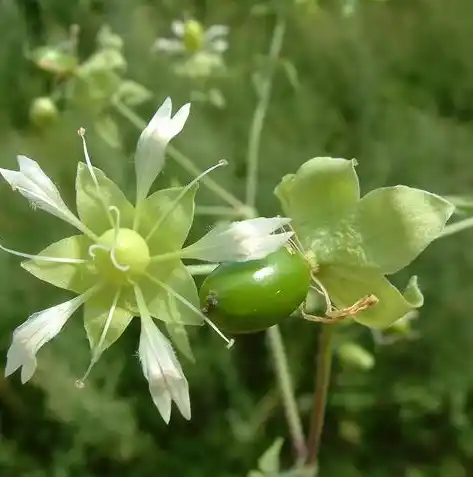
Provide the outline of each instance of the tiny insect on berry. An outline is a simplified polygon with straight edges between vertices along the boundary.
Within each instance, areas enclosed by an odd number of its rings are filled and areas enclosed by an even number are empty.
[[[236,262],[223,264],[216,268],[204,281],[200,290],[200,298],[202,310],[221,330],[231,333],[250,333],[264,330],[278,323],[297,309],[306,298],[310,282],[310,266],[302,255],[289,247],[284,247],[263,259],[244,262]]]

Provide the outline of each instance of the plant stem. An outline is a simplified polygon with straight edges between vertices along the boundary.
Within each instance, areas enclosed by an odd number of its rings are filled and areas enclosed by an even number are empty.
[[[473,227],[473,217],[472,217],[465,219],[452,224],[447,225],[444,229],[440,236],[441,237],[443,237],[451,235]]]
[[[277,20],[272,36],[269,52],[270,69],[258,89],[259,100],[255,109],[250,129],[248,146],[247,163],[246,201],[247,206],[255,208],[258,180],[258,164],[261,135],[267,110],[269,105],[275,68],[276,64],[281,52],[286,27],[286,23],[284,18],[281,14]]]
[[[248,209],[248,207],[236,197],[209,177],[202,177],[202,183],[218,197],[239,211],[244,211]],[[196,177],[200,175],[203,172],[196,166],[195,166],[191,159],[186,156],[173,146],[168,144],[166,151],[169,155],[172,158],[192,175]],[[147,123],[140,116],[122,102],[114,100],[113,104],[116,110],[124,117],[130,121],[137,129],[142,130],[146,127]]]
[[[315,387],[313,399],[313,407],[310,421],[308,447],[307,464],[316,464],[317,462],[324,422],[326,407],[326,399],[330,381],[332,358],[332,346],[331,341],[334,325],[321,325],[318,348],[316,358],[316,368]]]
[[[280,330],[278,326],[273,326],[267,332],[267,336],[273,359],[273,363],[284,405],[285,414],[298,464],[302,464],[305,460],[307,456],[307,449],[306,444],[296,400],[287,358]]]
[[[257,188],[260,145],[261,136],[267,111],[269,105],[276,64],[281,53],[286,27],[286,22],[284,16],[279,14],[274,28],[269,49],[270,68],[258,89],[259,99],[254,112],[249,134],[247,158],[247,169],[245,203],[249,208],[255,210]],[[270,328],[267,332],[268,344],[272,357],[284,407],[287,422],[298,464],[302,464],[306,458],[307,452],[306,444],[288,363],[286,352],[279,327],[277,325]]]

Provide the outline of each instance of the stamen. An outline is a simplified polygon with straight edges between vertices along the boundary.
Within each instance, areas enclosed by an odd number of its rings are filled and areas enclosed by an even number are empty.
[[[193,180],[186,186],[172,203],[166,211],[156,223],[152,229],[145,238],[146,242],[156,231],[162,224],[164,221],[175,208],[187,192],[197,183],[205,176],[214,170],[220,167],[228,165],[228,161],[222,159],[215,165],[203,172]]]
[[[110,248],[104,245],[98,244],[94,244],[90,246],[89,247],[88,252],[91,257],[91,258],[95,259],[96,257],[96,255],[95,251],[98,250],[103,250],[107,252],[110,252],[111,250]]]
[[[77,131],[82,141],[83,146],[83,150],[86,163],[93,181],[98,191],[99,191],[99,186],[97,178],[93,169],[93,168],[88,151],[85,138],[86,131],[84,127],[80,127],[78,131]]]
[[[111,250],[111,258],[113,265],[121,271],[125,271],[129,270],[130,266],[126,265],[120,265],[116,257],[116,251],[115,247],[120,227],[120,212],[117,207],[112,205],[113,206],[109,206],[109,211],[115,213],[114,230],[114,243]]]
[[[36,255],[28,254],[16,251],[5,247],[0,244],[0,249],[8,253],[25,258],[33,260],[40,260],[48,262],[62,263],[79,264],[84,263],[87,261],[84,259],[69,258],[51,257]]]
[[[226,342],[227,349],[230,349],[233,345],[235,341],[234,339],[228,339],[218,328],[210,319],[191,303],[173,289],[163,282],[149,274],[145,275],[154,283],[155,283],[177,299],[186,306],[190,309],[196,313]]]
[[[103,352],[102,348],[112,321],[117,305],[121,292],[120,288],[115,295],[107,317],[105,324],[98,342],[93,352],[90,363],[83,377],[76,381],[76,386],[81,389],[85,386],[85,382],[89,375],[93,367],[98,361]]]
[[[100,187],[91,162],[86,143],[85,136],[86,130],[82,127],[78,129],[78,134],[81,138],[83,145],[83,149],[85,160],[96,189],[97,196],[101,202],[104,207],[108,217],[113,227],[112,218],[106,204],[100,191]]]

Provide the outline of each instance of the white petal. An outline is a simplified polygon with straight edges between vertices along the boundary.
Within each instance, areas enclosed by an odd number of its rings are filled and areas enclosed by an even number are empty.
[[[18,160],[20,171],[14,171],[6,169],[0,169],[0,173],[13,189],[17,190],[35,206],[60,218],[70,223],[76,227],[79,221],[67,207],[62,199],[58,190],[54,184],[36,162],[24,156],[18,156]]]
[[[212,25],[206,30],[205,35],[205,39],[210,42],[213,41],[219,37],[228,35],[229,31],[229,27],[225,25]]]
[[[255,260],[263,258],[279,249],[292,237],[293,233],[288,232],[272,235],[274,231],[289,223],[292,219],[276,217],[272,218],[257,218],[233,223],[215,228],[195,243],[183,250],[183,257],[198,259],[211,262],[223,262]]]
[[[138,200],[144,199],[147,195],[152,184],[164,166],[165,154],[164,156],[165,148],[171,139],[180,133],[189,115],[190,107],[189,103],[180,108],[175,115],[171,118],[172,106],[171,100],[168,96],[156,113],[140,136],[137,146],[135,157],[135,167],[137,179],[137,194]]]
[[[191,418],[190,402],[188,384],[180,365],[170,343],[154,323],[150,317],[142,316],[141,321],[141,331],[139,349],[139,354],[144,374],[149,383],[149,389],[153,400],[165,422],[169,422],[170,416],[170,402],[172,398],[177,405],[182,415],[187,419]]]
[[[171,27],[172,32],[178,37],[181,38],[184,36],[185,30],[185,26],[184,22],[177,20],[172,22]]]
[[[152,49],[155,51],[160,51],[168,53],[180,53],[185,51],[185,47],[180,40],[164,38],[158,38],[154,43]]]
[[[228,43],[226,40],[222,39],[217,39],[210,42],[208,42],[206,47],[210,52],[217,53],[221,53],[225,52],[228,48]]]
[[[84,302],[84,294],[71,300],[56,306],[43,310],[32,315],[14,331],[12,342],[7,354],[7,363],[5,369],[5,376],[9,376],[21,367],[21,379],[23,383],[27,382],[32,376],[36,368],[36,355],[40,348],[56,336],[70,317]]]

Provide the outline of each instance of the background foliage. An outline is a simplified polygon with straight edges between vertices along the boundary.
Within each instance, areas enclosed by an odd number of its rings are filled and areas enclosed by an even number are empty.
[[[273,94],[263,135],[257,205],[262,215],[279,213],[272,191],[282,176],[316,154],[357,159],[363,190],[400,183],[446,195],[472,192],[471,152],[473,148],[473,63],[470,56],[473,39],[473,4],[468,0],[416,0],[360,1],[354,15],[343,17],[339,2],[325,0],[318,9],[312,1],[285,1],[278,4],[284,11],[288,28],[282,55],[291,64],[276,68]],[[197,364],[184,363],[191,390],[194,417],[189,424],[176,414],[167,428],[153,407],[136,356],[139,328],[136,323],[102,359],[82,391],[73,384],[88,364],[89,351],[79,314],[58,338],[40,352],[38,371],[30,385],[20,386],[18,377],[0,381],[0,475],[29,477],[96,476],[109,472],[119,476],[245,476],[276,437],[287,434],[263,333],[241,338],[231,353],[205,328],[191,333]],[[207,103],[194,103],[189,123],[174,143],[202,169],[225,157],[231,165],[215,173],[216,180],[237,195],[243,196],[248,130],[256,100],[252,74],[266,67],[265,56],[275,19],[251,1],[155,1],[3,0],[0,4],[0,167],[13,168],[16,153],[32,156],[54,180],[68,203],[74,203],[73,179],[82,148],[75,132],[80,125],[89,128],[88,141],[93,160],[124,188],[132,192],[131,158],[139,131],[115,113],[123,149],[111,146],[92,130],[90,113],[74,108],[65,108],[57,122],[41,131],[29,124],[29,110],[32,99],[49,93],[51,79],[26,59],[25,48],[64,37],[71,24],[79,24],[79,55],[84,59],[94,50],[96,34],[105,23],[123,38],[128,77],[145,85],[156,97],[137,109],[146,120],[168,94],[177,106],[190,99],[190,80],[176,77],[166,56],[149,53],[156,36],[169,36],[171,20],[191,14],[205,24],[222,23],[230,26],[227,75],[209,82],[220,89],[227,103],[223,109]],[[355,339],[375,356],[375,366],[368,371],[336,360],[321,458],[321,477],[358,477],[465,477],[473,474],[473,340],[471,274],[473,263],[470,231],[437,241],[399,278],[404,284],[409,274],[418,274],[427,301],[414,325],[418,338],[376,347],[368,330],[358,330]],[[15,257],[0,254],[0,351],[5,357],[13,329],[31,313],[59,302],[63,292],[36,280],[21,269]],[[6,246],[34,253],[64,234],[66,225],[44,213],[33,211],[3,183],[0,187],[1,240]],[[289,321],[282,326],[304,419],[308,418],[318,326]],[[187,182],[188,175],[171,161],[162,180]],[[198,216],[192,235],[196,237],[213,223],[209,216]],[[199,192],[199,205],[221,205],[203,186]],[[289,442],[283,446],[283,463],[291,462]]]

